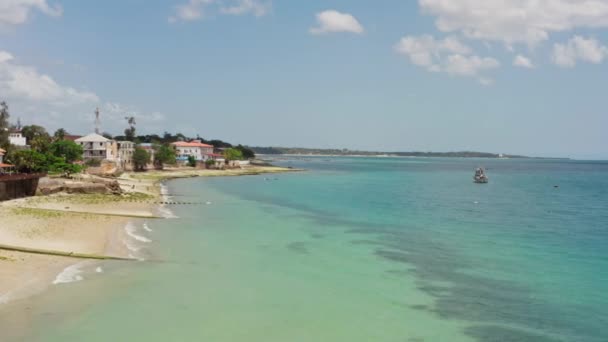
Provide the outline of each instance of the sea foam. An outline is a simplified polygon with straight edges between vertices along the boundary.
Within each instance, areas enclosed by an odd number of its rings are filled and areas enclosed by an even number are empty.
[[[54,285],[81,281],[85,278],[81,274],[83,273],[82,268],[85,264],[85,261],[80,263],[76,264],[66,267],[62,272],[58,274],[53,282]]]
[[[136,234],[137,228],[135,225],[130,222],[125,226],[125,230],[128,235],[134,239],[138,241],[146,243],[150,243],[152,241],[151,240],[143,236]]]

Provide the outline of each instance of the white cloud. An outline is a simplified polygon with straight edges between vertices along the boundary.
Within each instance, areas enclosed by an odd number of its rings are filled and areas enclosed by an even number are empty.
[[[402,38],[395,46],[395,50],[399,53],[408,56],[413,64],[425,67],[431,71],[439,71],[439,64],[443,53],[448,53],[467,54],[471,53],[471,49],[462,43],[455,37],[448,37],[442,40],[438,40],[430,35],[423,35],[421,36],[407,36]]]
[[[608,47],[603,45],[597,40],[592,38],[586,39],[580,36],[575,36],[563,44],[554,44],[553,49],[553,62],[557,65],[563,67],[571,67],[575,66],[578,60],[598,64],[608,57]]]
[[[342,13],[335,10],[327,10],[316,14],[316,18],[318,26],[310,29],[310,33],[315,34],[335,33],[340,32],[346,32],[360,34],[364,32],[364,28],[353,15],[346,13]]]
[[[262,16],[268,13],[271,7],[271,2],[262,2],[258,0],[239,0],[234,4],[221,7],[220,10],[222,13],[234,15],[242,15],[252,13],[256,16]]]
[[[578,28],[599,28],[608,27],[608,0],[471,0],[419,0],[419,4],[423,12],[437,17],[436,26],[441,32],[460,32],[470,38],[491,41],[500,41],[507,44],[522,43],[533,45],[548,39],[551,33],[567,31]]]
[[[407,56],[412,63],[425,68],[431,72],[444,72],[454,76],[477,77],[484,71],[500,67],[500,63],[496,59],[487,57],[480,57],[472,54],[472,49],[467,46],[454,37],[448,37],[444,39],[436,39],[430,35],[423,35],[421,36],[407,36],[402,38],[395,46],[395,50],[400,54]],[[485,85],[490,84],[491,80],[486,78],[480,78],[480,82]]]
[[[0,0],[0,27],[5,26],[10,26],[22,24],[26,22],[32,10],[36,9],[47,15],[56,17],[62,15],[62,8],[58,5],[51,5],[45,0]]]
[[[258,0],[190,0],[186,3],[178,5],[174,7],[175,13],[168,18],[169,23],[173,23],[179,21],[194,21],[205,17],[208,12],[216,13],[217,12],[227,15],[239,15],[252,14],[259,17],[268,13],[272,5],[270,0],[266,1]]]
[[[534,68],[534,64],[532,63],[530,59],[522,55],[517,55],[514,59],[513,61],[513,65],[516,66],[526,68],[530,68],[528,69]]]
[[[0,94],[8,98],[15,98],[23,100],[48,103],[55,105],[68,105],[76,103],[96,102],[99,100],[96,94],[86,91],[80,91],[70,87],[62,86],[49,76],[38,72],[35,68],[29,66],[25,66],[13,63],[13,56],[9,53],[5,51],[0,51]]]

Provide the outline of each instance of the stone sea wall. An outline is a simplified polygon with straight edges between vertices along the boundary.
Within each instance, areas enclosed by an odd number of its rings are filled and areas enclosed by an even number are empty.
[[[7,200],[25,197],[34,196],[38,187],[39,179],[45,176],[44,174],[15,174],[13,175],[0,175],[0,201],[5,201]]]

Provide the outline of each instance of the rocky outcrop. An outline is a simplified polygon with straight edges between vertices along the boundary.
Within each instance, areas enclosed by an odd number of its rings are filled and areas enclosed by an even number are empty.
[[[78,181],[63,179],[42,178],[39,183],[38,188],[39,195],[48,195],[63,192],[74,194],[121,194],[122,190],[119,183],[115,180],[93,179],[82,180]]]

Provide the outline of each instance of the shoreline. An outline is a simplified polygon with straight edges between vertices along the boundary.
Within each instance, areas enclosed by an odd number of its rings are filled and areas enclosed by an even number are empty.
[[[124,192],[123,195],[101,194],[58,194],[32,197],[0,202],[0,215],[2,222],[0,229],[0,318],[9,309],[14,310],[29,298],[43,293],[52,286],[57,277],[71,267],[84,261],[77,256],[85,255],[134,260],[140,259],[132,254],[127,240],[133,239],[135,233],[128,231],[129,225],[134,221],[163,219],[160,212],[159,200],[162,196],[161,183],[168,180],[183,178],[200,177],[242,176],[303,171],[303,170],[271,166],[251,166],[246,168],[223,170],[173,169],[148,171],[139,173],[129,172],[116,178]],[[44,251],[57,252],[51,256]],[[103,260],[93,261],[99,263]]]

